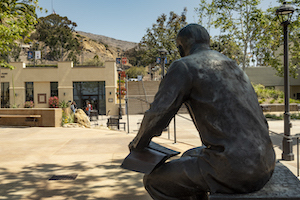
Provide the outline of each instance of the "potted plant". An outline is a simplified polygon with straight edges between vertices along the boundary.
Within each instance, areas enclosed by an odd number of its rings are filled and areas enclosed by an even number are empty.
[[[34,106],[34,105],[33,101],[26,101],[24,105],[24,108],[33,108]]]
[[[121,94],[121,98],[124,98],[125,94],[126,96],[127,91],[125,87],[121,87],[121,91],[119,94],[119,89],[118,87],[117,90],[117,96],[119,99],[119,95],[120,93]]]
[[[52,108],[58,108],[59,106],[59,100],[57,96],[53,96],[55,97],[50,97],[48,103],[49,101],[49,107]]]

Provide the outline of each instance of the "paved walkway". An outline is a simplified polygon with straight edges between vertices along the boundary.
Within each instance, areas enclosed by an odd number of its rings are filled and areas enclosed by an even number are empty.
[[[129,120],[130,129],[128,135],[127,131],[111,130],[106,128],[106,117],[99,117],[98,125],[92,121],[93,128],[66,128],[16,127],[0,127],[0,199],[9,199],[44,200],[53,199],[57,200],[64,199],[73,200],[111,199],[134,200],[136,199],[147,200],[151,199],[143,187],[142,180],[142,174],[124,170],[119,167],[123,159],[129,152],[127,145],[133,139],[139,126],[138,122],[142,119],[143,115],[130,115]],[[168,147],[182,152],[190,148],[201,145],[197,131],[187,115],[182,115],[182,117],[176,116],[176,143],[174,143],[174,124],[172,120],[169,130],[163,133],[161,137],[155,139],[155,141]],[[271,134],[278,160],[281,158],[281,136]],[[68,175],[70,174],[79,174],[75,180],[47,180],[54,175]],[[270,129],[279,133],[283,132],[283,121],[269,121]],[[296,144],[294,144],[295,161],[283,161],[284,164],[291,169],[294,174],[296,174]],[[300,133],[300,120],[296,121],[292,121],[293,125],[292,134]],[[122,121],[127,122],[127,117],[124,115]]]

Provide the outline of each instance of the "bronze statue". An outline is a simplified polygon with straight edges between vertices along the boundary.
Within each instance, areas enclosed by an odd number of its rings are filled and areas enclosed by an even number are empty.
[[[161,135],[163,129],[168,125],[183,103],[186,105],[197,129],[204,146],[189,150],[179,159],[164,163],[148,175],[144,175],[144,186],[151,196],[155,199],[206,199],[207,192],[216,193],[247,193],[259,190],[267,183],[273,172],[275,165],[275,155],[269,135],[268,125],[260,107],[254,90],[247,76],[235,62],[218,52],[210,49],[210,36],[204,27],[196,24],[190,24],[180,30],[177,37],[177,45],[182,58],[172,63],[160,85],[159,89],[150,108],[145,114],[138,134],[129,145],[130,149],[136,151],[142,150],[147,147],[153,137]]]

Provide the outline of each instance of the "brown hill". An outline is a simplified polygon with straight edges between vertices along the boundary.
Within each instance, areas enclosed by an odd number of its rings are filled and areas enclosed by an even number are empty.
[[[124,41],[111,38],[105,36],[88,33],[80,31],[77,31],[73,33],[76,38],[82,43],[83,48],[78,58],[80,64],[85,64],[91,60],[97,55],[101,61],[114,60],[118,55],[119,51],[123,52],[129,49],[136,47],[138,43]],[[20,57],[20,61],[27,63],[32,63],[34,60],[27,60],[27,52],[30,46],[29,45],[27,49],[23,47],[23,51],[21,53]],[[35,62],[38,64],[55,64],[57,61],[39,60]]]
[[[127,50],[133,48],[137,46],[137,43],[120,40],[119,40],[112,38],[101,35],[94,34],[81,31],[75,31],[79,34],[87,37],[98,42],[100,42],[105,45],[118,49],[126,51]]]

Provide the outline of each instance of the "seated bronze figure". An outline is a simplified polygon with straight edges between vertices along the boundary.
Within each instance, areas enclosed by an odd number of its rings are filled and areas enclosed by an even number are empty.
[[[216,193],[247,193],[259,190],[267,183],[273,172],[275,164],[275,155],[269,135],[268,125],[260,107],[254,90],[247,76],[236,62],[216,51],[210,49],[210,36],[203,26],[195,24],[190,24],[180,30],[177,37],[177,44],[182,58],[173,62],[161,83],[159,89],[149,110],[145,114],[141,126],[137,135],[129,145],[130,150],[138,151],[146,148],[154,136],[160,136],[164,128],[168,125],[183,103],[186,105],[198,131],[202,142],[205,146],[189,150],[179,159],[164,163],[149,174],[144,176],[144,186],[153,199],[207,199],[207,192]]]

